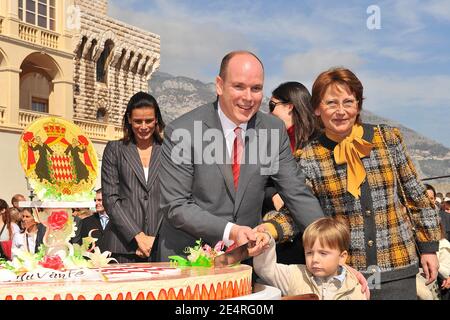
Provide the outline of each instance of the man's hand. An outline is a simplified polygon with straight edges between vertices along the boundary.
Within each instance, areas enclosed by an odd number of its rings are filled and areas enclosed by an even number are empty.
[[[274,207],[276,211],[280,211],[280,209],[284,206],[284,202],[279,194],[277,192],[272,198],[272,202],[273,200]]]
[[[421,255],[421,263],[424,273],[424,275],[427,281],[426,280],[426,285],[430,284],[431,283],[436,280],[438,273],[439,266],[439,262],[436,253],[427,253]]]
[[[237,225],[233,225],[230,231],[229,238],[233,241],[236,246],[239,246],[248,242],[249,241],[256,241],[256,235],[255,231],[250,228],[251,227]]]
[[[359,272],[353,268],[347,265],[346,266],[350,272],[355,275],[362,288],[361,291],[361,293],[365,294],[367,300],[370,300],[370,291],[368,287],[368,283],[364,276]]]
[[[146,235],[142,232],[141,232],[135,236],[136,241],[138,245],[138,251],[139,249],[144,256],[145,257],[149,257],[151,252],[155,237],[150,236]],[[139,257],[140,256],[137,251],[136,253]]]

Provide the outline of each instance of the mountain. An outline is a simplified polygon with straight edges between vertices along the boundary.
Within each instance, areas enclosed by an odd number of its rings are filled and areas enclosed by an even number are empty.
[[[164,121],[168,123],[183,114],[201,105],[216,100],[215,87],[213,83],[206,84],[200,81],[180,76],[176,77],[166,73],[160,72],[153,73],[153,75],[149,83],[150,93],[156,98],[161,108]]]
[[[168,123],[183,114],[205,103],[214,101],[216,98],[215,87],[214,83],[206,83],[186,77],[180,76],[173,76],[169,74],[161,72],[155,72],[149,82],[150,93],[155,96],[161,108],[164,120]],[[420,178],[450,175],[450,149],[435,141],[425,137],[410,129],[394,121],[380,117],[368,111],[362,111],[362,118],[364,122],[375,124],[382,123],[398,127],[402,133],[409,152],[416,166]],[[434,185],[444,183],[447,191],[450,189],[450,179],[430,181]],[[267,112],[269,99],[265,97],[261,107],[262,111]]]

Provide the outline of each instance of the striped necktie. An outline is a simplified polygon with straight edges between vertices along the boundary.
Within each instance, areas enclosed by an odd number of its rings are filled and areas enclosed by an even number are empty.
[[[240,172],[240,167],[243,149],[243,142],[241,134],[242,129],[239,127],[234,128],[234,132],[236,136],[234,140],[233,146],[232,159],[232,169],[234,181],[235,191],[236,189],[237,191]]]

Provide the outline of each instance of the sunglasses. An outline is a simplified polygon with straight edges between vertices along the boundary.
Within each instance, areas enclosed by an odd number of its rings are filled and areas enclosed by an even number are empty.
[[[287,104],[288,102],[283,101],[275,102],[271,100],[270,102],[269,100],[269,109],[271,113],[272,113],[277,105],[282,104]]]

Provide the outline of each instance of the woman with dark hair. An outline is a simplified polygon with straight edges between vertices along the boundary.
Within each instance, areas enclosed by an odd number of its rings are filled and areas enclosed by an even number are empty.
[[[337,68],[321,73],[314,83],[311,102],[314,114],[319,120],[324,132],[308,142],[296,156],[309,184],[320,203],[325,215],[345,218],[350,228],[351,240],[348,264],[365,275],[373,289],[371,295],[373,299],[416,299],[416,276],[420,262],[429,283],[436,279],[438,266],[436,254],[440,237],[439,219],[426,194],[425,188],[418,178],[412,162],[408,155],[399,130],[385,125],[374,126],[362,123],[360,117],[363,100],[363,84],[349,69]]]
[[[148,261],[160,223],[160,218],[158,214],[160,190],[158,174],[160,162],[160,150],[164,125],[158,104],[154,97],[147,93],[137,92],[129,101],[123,120],[124,138],[118,141],[110,141],[105,148],[102,163],[102,189],[104,205],[110,218],[111,230],[105,237],[105,246],[120,263]]]
[[[271,113],[281,119],[285,124],[288,131],[291,144],[291,148],[293,153],[297,150],[301,149],[304,144],[315,134],[317,128],[316,119],[312,113],[311,100],[311,96],[307,88],[302,84],[298,82],[288,82],[280,84],[272,93],[272,96],[269,103],[269,108]]]
[[[12,247],[14,249],[19,249],[31,253],[36,253],[36,243],[38,231],[38,224],[35,219],[31,209],[29,208],[23,208],[22,211],[22,217],[23,215],[22,223],[23,229],[21,232],[14,235]]]
[[[0,198],[0,242],[4,256],[5,256],[9,259],[11,258],[11,254],[12,240],[15,233],[20,233],[20,229],[18,225],[11,221],[11,216],[9,211],[9,207],[6,201]]]
[[[310,138],[316,134],[317,126],[315,117],[313,115],[310,101],[311,96],[307,88],[302,84],[298,82],[286,82],[279,85],[276,89],[272,91],[272,96],[269,103],[269,107],[270,113],[279,118],[285,123],[290,141],[291,150],[294,154],[302,148]],[[294,235],[285,233],[285,237],[280,239],[276,247],[278,262],[288,264],[296,264],[305,263],[303,250],[298,248],[302,246],[301,239],[301,234],[296,235],[292,240],[288,240]],[[264,221],[270,221],[273,217],[277,216],[280,210],[286,211],[283,201],[270,179],[265,191],[265,197],[263,209],[264,217]],[[292,231],[297,234],[297,229]]]

